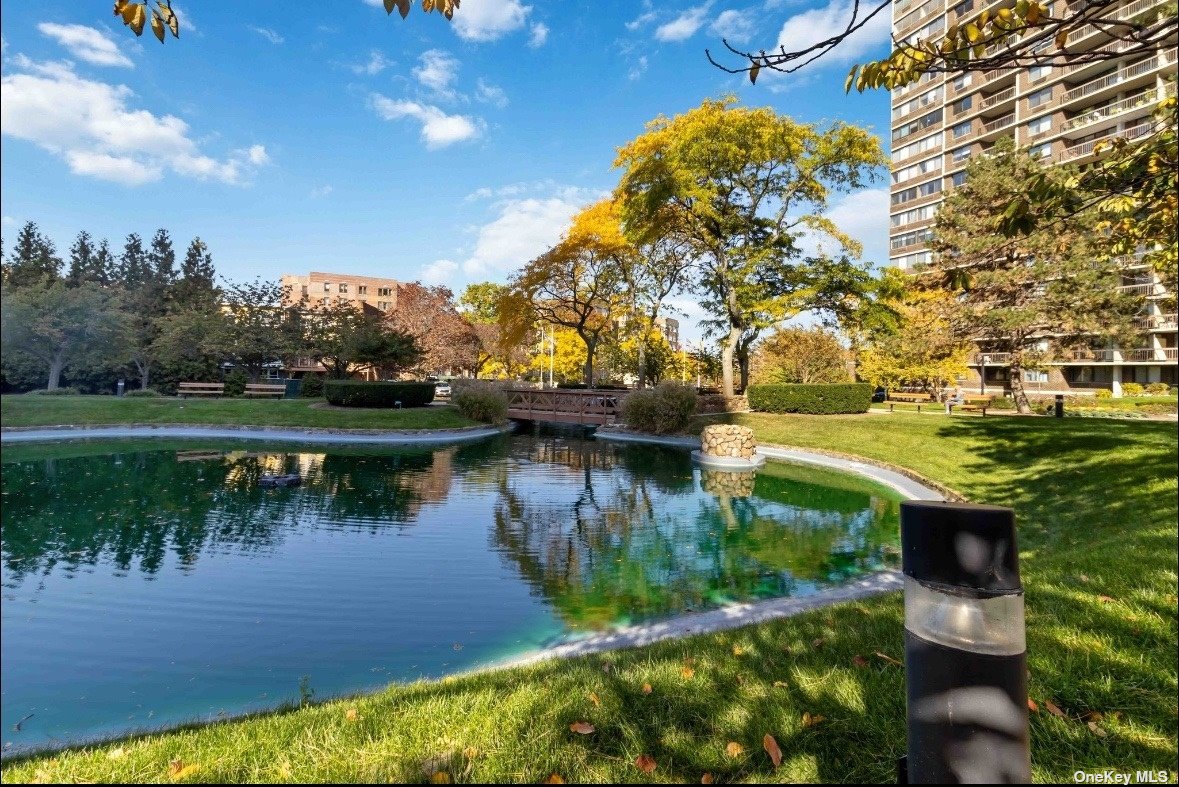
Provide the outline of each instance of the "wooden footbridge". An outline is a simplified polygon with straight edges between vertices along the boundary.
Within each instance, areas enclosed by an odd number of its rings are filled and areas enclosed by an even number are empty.
[[[550,422],[591,426],[604,426],[616,423],[621,412],[621,402],[627,391],[560,389],[544,389],[520,388],[506,390],[508,397],[508,418],[516,420]]]

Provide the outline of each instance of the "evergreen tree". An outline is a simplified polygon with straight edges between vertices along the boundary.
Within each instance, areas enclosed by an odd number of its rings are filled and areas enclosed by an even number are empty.
[[[176,278],[176,271],[175,266],[176,256],[170,236],[166,229],[160,227],[153,237],[147,256],[154,280],[157,284],[165,286],[172,284]]]
[[[30,221],[25,224],[18,233],[7,271],[5,284],[14,287],[47,286],[60,277],[61,261],[56,255],[54,244],[46,237],[41,234],[36,224]]]
[[[127,237],[122,255],[119,260],[117,272],[117,281],[126,291],[135,290],[152,277],[152,269],[146,253],[143,248],[142,240],[137,233],[132,232]]]
[[[206,244],[198,237],[192,240],[180,267],[180,277],[173,286],[170,300],[174,309],[202,309],[216,306],[221,293],[215,282],[215,270],[211,255]]]
[[[113,283],[116,273],[116,261],[110,249],[109,241],[104,237],[93,254],[92,261],[93,268],[91,275],[92,279],[100,285],[106,287]]]
[[[87,231],[81,230],[70,250],[70,263],[67,278],[70,285],[75,286],[83,281],[93,281],[94,257],[94,249],[91,236]]]

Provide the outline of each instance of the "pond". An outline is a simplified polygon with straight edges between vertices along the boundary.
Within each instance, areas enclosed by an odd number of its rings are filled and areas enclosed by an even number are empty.
[[[898,495],[861,478],[772,461],[746,482],[694,467],[687,450],[596,441],[575,433],[535,432],[446,447],[264,446],[257,443],[110,441],[9,446],[3,450],[0,645],[4,752],[16,752],[273,707],[313,692],[315,699],[475,668],[611,627],[752,599],[805,595],[898,562]],[[294,488],[261,488],[260,475],[298,472],[304,483]]]

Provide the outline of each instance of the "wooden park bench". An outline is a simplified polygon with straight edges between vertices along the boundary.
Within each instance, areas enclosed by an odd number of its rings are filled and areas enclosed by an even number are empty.
[[[247,397],[259,396],[258,397],[272,396],[280,398],[285,395],[286,388],[285,384],[246,384],[243,395]]]
[[[895,404],[899,403],[916,405],[917,412],[920,412],[922,404],[930,404],[935,403],[934,397],[927,393],[911,393],[897,392],[888,394],[889,408],[889,412],[893,411]]]
[[[222,396],[224,393],[224,383],[181,382],[178,386],[178,395],[181,399],[187,396]]]
[[[965,395],[962,403],[954,403],[958,408],[965,411],[979,411],[984,418],[987,409],[993,406],[994,396],[990,395]]]

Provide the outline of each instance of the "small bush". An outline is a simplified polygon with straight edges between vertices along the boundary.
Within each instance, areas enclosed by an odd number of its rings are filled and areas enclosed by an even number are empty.
[[[230,397],[240,396],[244,393],[245,387],[249,380],[245,371],[239,369],[235,369],[224,377],[224,395]]]
[[[303,377],[300,389],[300,396],[303,398],[322,398],[324,395],[324,378],[317,375],[311,375]]]
[[[667,434],[683,431],[696,412],[697,396],[694,388],[672,382],[663,382],[653,389],[633,391],[622,400],[622,418],[627,427],[636,431],[655,434]]]
[[[73,396],[80,395],[80,391],[74,387],[60,387],[52,390],[46,389],[36,389],[27,392],[27,395],[62,396]]]
[[[1153,395],[1165,395],[1171,390],[1167,383],[1159,382],[1155,382],[1147,385],[1145,388],[1146,393]]]
[[[324,382],[324,395],[328,402],[336,406],[355,407],[392,408],[399,402],[403,408],[427,406],[434,399],[435,385],[429,382],[373,382],[350,380],[329,380]]]
[[[508,397],[500,387],[491,385],[473,385],[469,384],[461,387],[452,394],[452,402],[464,417],[484,423],[501,424],[507,421]]]
[[[1093,396],[1097,399],[1107,399],[1112,397],[1112,391],[1108,389],[1100,388],[1102,389],[1096,389]]]
[[[1140,384],[1131,382],[1122,384],[1122,393],[1126,396],[1141,396],[1145,391],[1145,387]]]
[[[158,391],[148,388],[150,389],[139,389],[125,392],[123,396],[130,398],[156,398],[162,396]]]
[[[750,408],[755,411],[779,413],[835,414],[865,413],[869,410],[874,386],[866,383],[834,383],[830,384],[796,384],[752,385],[747,391]]]

